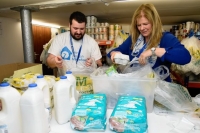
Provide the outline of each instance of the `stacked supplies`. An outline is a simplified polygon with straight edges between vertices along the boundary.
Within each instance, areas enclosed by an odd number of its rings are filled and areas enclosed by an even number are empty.
[[[118,100],[118,101],[113,111],[109,120],[110,129],[116,132],[125,133],[146,133],[148,125],[147,124],[147,119],[146,104],[145,99],[146,98],[137,96],[138,97],[128,96],[121,96]]]
[[[71,119],[70,120],[70,124],[73,129],[83,131],[104,131],[106,127],[106,109],[107,111],[106,104],[106,95],[104,94],[87,94],[83,95],[82,95],[75,109],[73,110]]]

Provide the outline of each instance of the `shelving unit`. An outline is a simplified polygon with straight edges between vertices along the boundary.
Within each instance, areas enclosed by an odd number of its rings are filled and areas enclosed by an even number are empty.
[[[175,77],[177,82],[182,85],[186,87],[187,88],[198,88],[199,90],[200,86],[200,81],[191,81],[189,80],[189,76],[184,76],[180,75],[173,71],[171,71],[171,74]]]
[[[105,64],[106,64],[106,49],[108,46],[112,46],[114,42],[115,41],[107,40],[96,40],[99,45],[100,50],[102,55],[102,63]]]

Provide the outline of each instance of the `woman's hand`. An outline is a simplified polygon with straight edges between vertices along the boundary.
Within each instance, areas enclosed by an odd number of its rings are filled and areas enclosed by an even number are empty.
[[[118,51],[113,51],[110,53],[111,57],[111,61],[114,62],[114,60],[115,54],[119,53],[120,54],[122,53]]]
[[[140,54],[139,58],[139,62],[141,65],[145,65],[147,62],[148,57],[152,56],[152,53],[150,49],[149,49],[145,51]]]
[[[149,49],[141,53],[140,57],[139,58],[139,62],[141,65],[145,65],[147,62],[148,57],[152,56],[152,52],[151,49]],[[164,48],[156,48],[155,53],[156,56],[158,57],[162,57],[166,52]]]

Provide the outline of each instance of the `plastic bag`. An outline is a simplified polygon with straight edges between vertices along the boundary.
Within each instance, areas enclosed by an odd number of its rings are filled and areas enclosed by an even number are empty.
[[[165,81],[159,80],[157,87],[155,90],[155,100],[168,108],[173,111],[181,111],[188,112],[195,111],[198,107],[193,101],[193,100],[190,95],[186,88],[178,84],[174,83],[170,83]]]
[[[188,51],[189,51],[192,58],[191,57],[191,61],[187,64],[183,65],[174,64],[173,62],[172,67],[175,71],[179,71],[181,73],[186,73],[191,72],[197,75],[200,74],[200,40],[194,36],[190,38],[186,38],[181,41],[181,45],[182,43]]]
[[[132,61],[129,62],[125,67],[122,72],[123,73],[130,73],[139,69],[143,66],[139,64],[138,58],[133,58]]]
[[[106,95],[104,94],[92,94],[88,95],[82,95],[75,109],[73,110],[71,119],[70,120],[70,124],[73,129],[86,132],[105,131],[106,127],[106,109],[107,111],[106,104]]]

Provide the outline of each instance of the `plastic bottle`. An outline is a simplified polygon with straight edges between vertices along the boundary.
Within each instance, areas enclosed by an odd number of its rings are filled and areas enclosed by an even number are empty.
[[[37,86],[37,84],[33,83],[34,84],[29,84],[28,88],[23,94],[20,101],[20,106],[22,117],[22,127],[23,133],[47,133],[49,132],[48,121],[46,110],[44,106],[44,102],[43,93]]]
[[[44,99],[44,105],[46,106],[43,106],[47,109],[46,111],[48,114],[48,125],[50,125],[50,123],[52,116],[51,100],[50,89],[49,84],[46,80],[43,75],[38,75],[36,80],[35,83],[37,84],[38,88],[42,90],[43,91]]]
[[[67,71],[65,76],[67,76],[67,79],[70,81],[74,88],[74,97],[76,101],[76,103],[78,103],[79,95],[79,93],[76,89],[76,78],[72,73],[71,71]]]
[[[42,90],[43,91],[44,99],[45,108],[49,108],[51,104],[50,93],[50,91],[48,83],[45,79],[43,75],[38,75],[36,80],[35,83],[37,84],[38,88]]]
[[[70,82],[68,81],[66,76],[60,76],[60,80],[56,82],[53,89],[54,105],[55,113],[55,117],[56,121],[60,124],[63,124],[69,121],[71,117],[72,111],[76,103],[76,102],[73,96],[74,90],[74,88]]]
[[[21,96],[19,92],[14,88],[9,85],[9,83],[1,83],[0,86],[0,100],[1,104],[0,115],[0,132],[5,133],[22,133],[21,118],[19,103]]]

